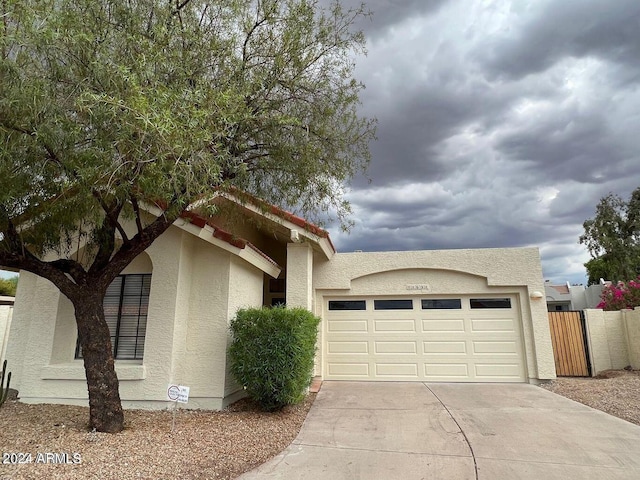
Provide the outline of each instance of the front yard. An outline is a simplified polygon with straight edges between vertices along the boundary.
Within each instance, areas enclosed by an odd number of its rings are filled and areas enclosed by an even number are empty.
[[[640,426],[640,370],[611,370],[602,373],[596,378],[572,378],[562,377],[541,386],[553,392],[628,421]]]
[[[126,430],[116,435],[87,432],[88,408],[56,405],[30,405],[9,401],[0,410],[0,451],[3,455],[0,471],[0,479],[154,479],[230,479],[262,463],[284,449],[297,435],[316,394],[309,394],[305,402],[276,413],[263,413],[247,400],[241,400],[223,412],[177,410],[174,432],[172,432],[172,411],[152,411],[126,410]]]

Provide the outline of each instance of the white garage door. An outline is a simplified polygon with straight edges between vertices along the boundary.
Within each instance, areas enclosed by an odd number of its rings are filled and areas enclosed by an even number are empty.
[[[324,378],[330,380],[422,381],[463,382],[521,382],[526,381],[521,336],[521,323],[515,296],[492,297],[476,296],[444,297],[432,298],[423,296],[407,298],[357,298],[353,297],[328,299],[324,306]]]

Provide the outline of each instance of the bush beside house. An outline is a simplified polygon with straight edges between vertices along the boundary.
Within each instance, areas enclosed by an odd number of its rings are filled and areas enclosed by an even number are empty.
[[[237,381],[246,388],[247,393],[267,411],[277,410],[287,405],[297,403],[303,399],[312,377],[317,336],[317,329],[320,319],[307,310],[299,308],[276,307],[278,308],[252,308],[239,310],[231,323],[232,342],[229,348],[230,369]]]
[[[601,308],[606,311],[615,311],[625,309],[632,309],[640,305],[640,275],[637,279],[626,282],[620,282],[616,285],[612,284],[604,287],[601,298],[601,301],[596,308]]]

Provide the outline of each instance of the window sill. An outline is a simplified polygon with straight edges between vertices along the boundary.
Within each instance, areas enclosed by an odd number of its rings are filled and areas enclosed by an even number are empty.
[[[41,370],[41,379],[46,380],[82,380],[86,381],[86,377],[83,362],[79,362],[50,365],[44,366]],[[144,380],[146,377],[146,366],[142,364],[120,363],[117,360],[115,366],[117,376],[119,381],[138,380]]]

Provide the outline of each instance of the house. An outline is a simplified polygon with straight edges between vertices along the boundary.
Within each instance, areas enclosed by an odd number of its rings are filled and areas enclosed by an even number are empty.
[[[284,303],[309,309],[320,317],[315,374],[326,380],[349,380],[443,382],[538,382],[556,377],[547,316],[539,254],[536,248],[337,253],[327,232],[291,214],[255,201],[242,201],[230,196],[219,196],[220,207],[235,209],[241,221],[225,223],[226,215],[204,218],[192,213],[179,220],[146,251],[135,259],[112,284],[105,299],[105,314],[111,330],[122,401],[125,408],[165,408],[168,384],[190,386],[189,408],[220,409],[244,394],[229,373],[226,352],[229,341],[228,325],[238,308]],[[22,401],[87,405],[87,388],[71,303],[49,281],[26,272],[21,273],[6,356],[13,374],[12,385],[19,390]]]
[[[567,311],[576,310],[593,309],[597,307],[601,300],[601,296],[604,286],[612,283],[601,279],[599,285],[590,285],[586,287],[583,285],[570,285],[568,281],[564,284],[554,285],[547,281],[545,283],[545,292],[548,311]]]

